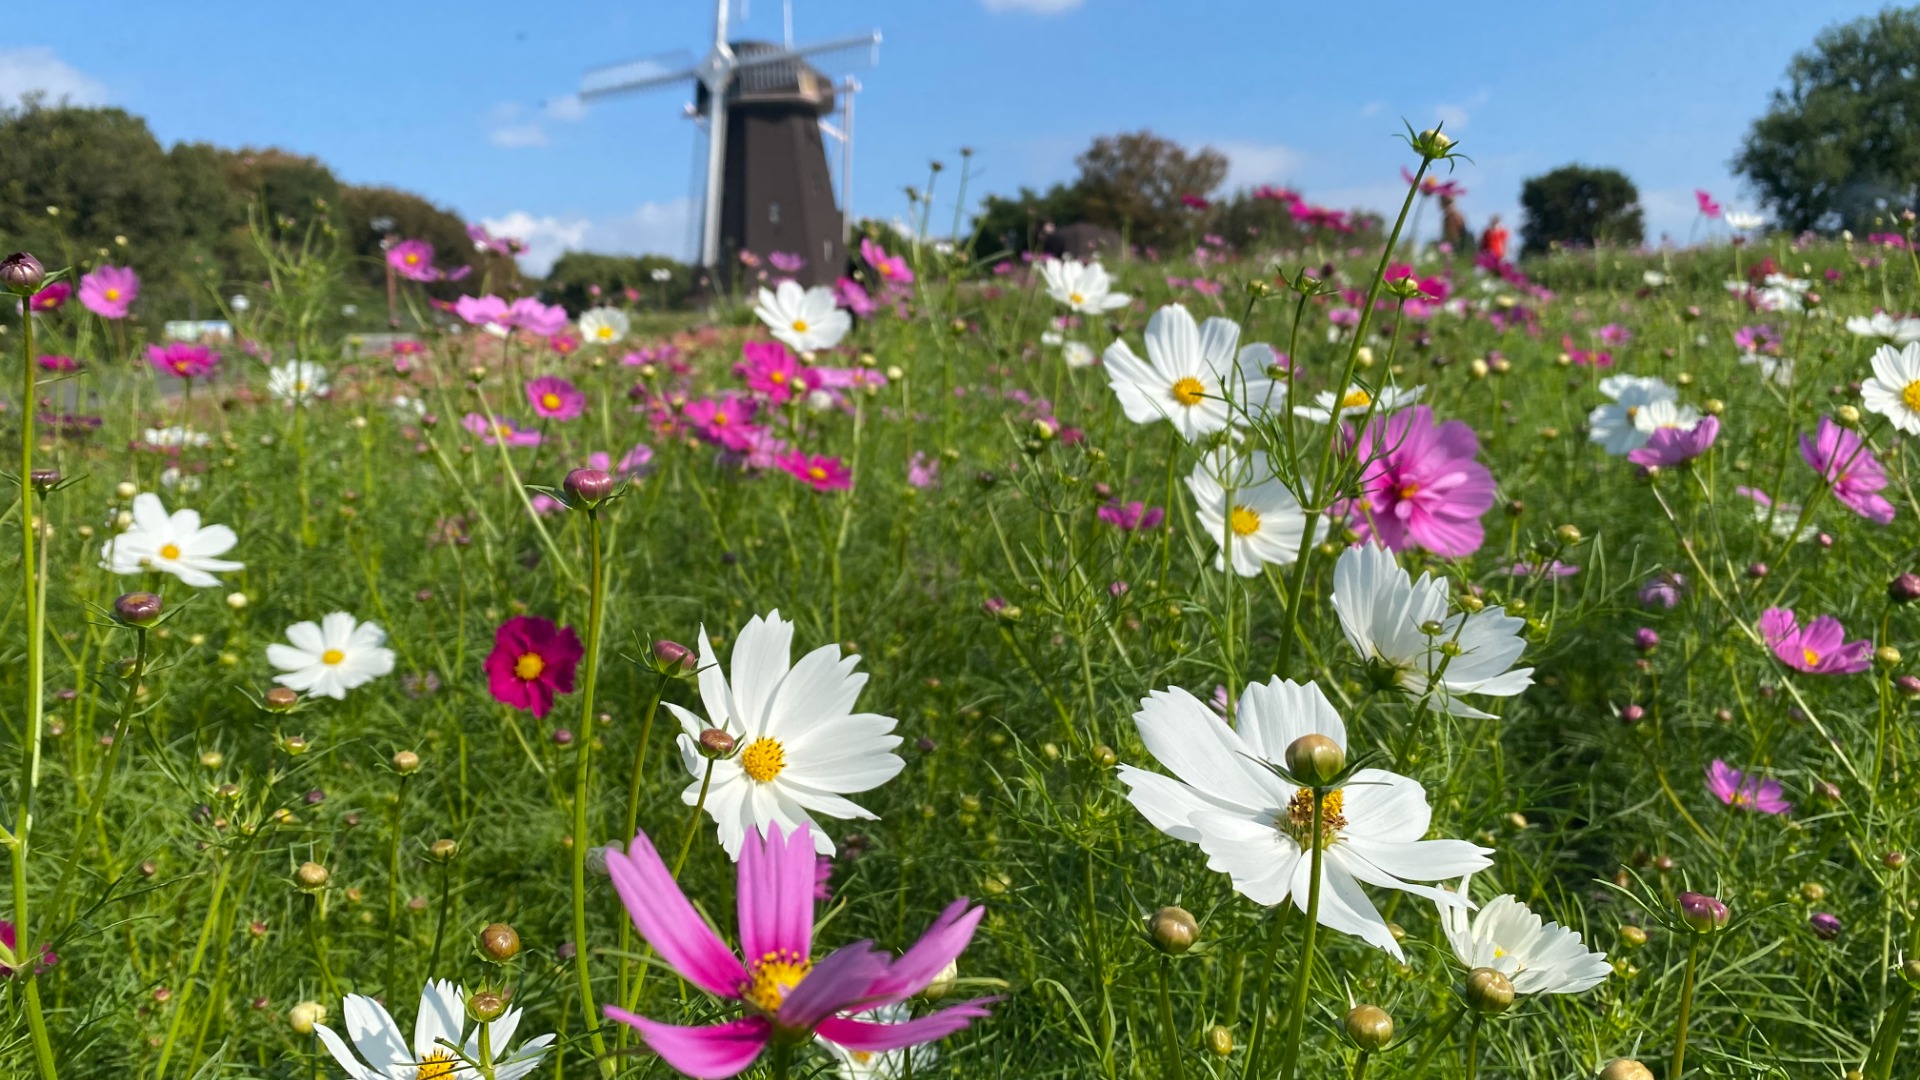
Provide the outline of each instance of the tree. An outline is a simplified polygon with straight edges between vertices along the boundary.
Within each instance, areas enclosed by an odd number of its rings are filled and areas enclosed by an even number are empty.
[[[631,256],[569,251],[560,256],[549,271],[544,292],[549,299],[559,303],[575,314],[600,304],[622,304],[625,290],[636,291],[649,306],[677,307],[686,302],[693,289],[692,269],[667,257],[657,255]],[[655,281],[655,271],[666,271],[667,281]]]
[[[1141,245],[1160,245],[1184,239],[1191,231],[1187,223],[1191,213],[1182,198],[1209,197],[1225,178],[1229,164],[1225,156],[1209,147],[1190,153],[1173,141],[1145,132],[1100,137],[1076,160],[1081,172],[1076,184],[1086,221],[1116,228]]]
[[[1523,254],[1540,254],[1555,246],[1637,245],[1643,241],[1643,213],[1635,185],[1618,170],[1572,164],[1526,181],[1521,194]]]
[[[111,252],[111,262],[149,265],[174,262],[184,229],[178,196],[166,154],[143,121],[117,108],[86,109],[46,105],[31,95],[16,109],[0,109],[0,233],[9,249],[36,251],[49,267],[99,259],[100,250]]]
[[[974,238],[974,257],[983,259],[1038,250],[1042,247],[1042,236],[1047,227],[1086,220],[1085,201],[1079,187],[1056,184],[1043,194],[1023,186],[1016,197],[987,196],[975,221]]]
[[[1913,203],[1920,166],[1920,16],[1920,8],[1891,9],[1821,32],[1810,49],[1795,55],[1787,71],[1788,87],[1774,93],[1769,111],[1755,122],[1733,166],[1751,182],[1778,222],[1788,230],[1869,228],[1874,217]]]

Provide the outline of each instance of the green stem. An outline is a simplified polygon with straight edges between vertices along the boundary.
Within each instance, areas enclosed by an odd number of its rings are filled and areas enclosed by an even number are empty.
[[[187,1014],[187,1006],[211,940],[218,924],[226,887],[231,870],[231,863],[223,858],[215,880],[207,915],[185,978],[181,983],[177,1000],[172,1007],[172,1017],[154,1071],[155,1080],[163,1079],[183,1022]]]
[[[714,759],[709,758],[703,777],[701,789],[692,810],[679,852],[672,870],[672,875],[677,881],[689,853],[693,839],[699,828],[700,819],[710,787]]]
[[[1253,1021],[1253,1030],[1249,1041],[1248,1052],[1242,1076],[1248,1078],[1256,1076],[1266,1030],[1273,985],[1273,974],[1288,915],[1293,908],[1283,905],[1275,913],[1261,969],[1261,979]]]
[[[1464,1052],[1465,1061],[1464,1068],[1464,1080],[1476,1080],[1478,1041],[1484,1019],[1476,1015],[1470,1029]]]
[[[1444,1045],[1454,1028],[1465,1013],[1465,1005],[1457,1006],[1444,1025],[1437,1030],[1427,1041],[1407,1075],[1416,1078],[1425,1076],[1428,1065],[1440,1047]]]
[[[1170,973],[1171,959],[1163,955],[1160,959],[1158,974],[1159,1015],[1163,1031],[1164,1051],[1167,1063],[1166,1074],[1170,1080],[1183,1080],[1183,1064],[1181,1056],[1181,1040],[1176,1025],[1170,989]]]
[[[572,920],[575,951],[575,965],[584,1019],[594,1054],[603,1076],[611,1077],[615,1072],[613,1060],[608,1056],[593,998],[588,960],[586,901],[586,855],[590,840],[587,812],[591,772],[594,719],[593,709],[603,615],[605,585],[598,509],[589,508],[590,583],[589,587],[590,604],[582,695],[582,714],[572,813]]]
[[[1689,1022],[1695,985],[1698,950],[1700,945],[1700,937],[1696,934],[1689,944],[1676,1026],[1674,1048],[1671,1067],[1668,1072],[1666,1080],[1682,1080]]]
[[[385,975],[383,982],[388,997],[393,999],[396,989],[396,968],[399,950],[400,854],[404,801],[408,776],[401,775],[394,803],[388,857],[389,881],[387,911],[387,937]]]
[[[637,833],[640,796],[653,723],[669,677],[662,675],[656,678],[656,685],[645,712],[636,749],[631,775],[624,831],[619,835],[623,849]],[[620,923],[620,1002],[630,1001],[632,959],[629,954],[633,929],[631,920],[623,919]],[[622,1049],[627,1045],[632,1028],[621,1024],[616,1033],[616,1045]]]
[[[111,743],[100,761],[81,828],[76,835],[83,836],[104,831],[100,823],[104,805],[115,769],[121,746],[128,740],[133,712],[149,655],[149,637],[145,627],[135,627],[136,647],[133,670],[127,679]],[[76,843],[66,862],[54,892],[49,909],[59,911],[61,901],[84,852],[84,845]]]
[[[1370,1056],[1369,1051],[1361,1050],[1355,1060],[1351,1075],[1351,1080],[1364,1080],[1366,1075]]]
[[[1862,1071],[1865,1080],[1890,1080],[1894,1061],[1905,1025],[1915,999],[1914,990],[1903,983],[1894,1000],[1885,1011],[1871,1044]]]
[[[1312,807],[1310,841],[1312,845],[1307,916],[1299,975],[1292,1000],[1280,1075],[1281,1080],[1293,1080],[1314,964],[1324,852],[1322,833],[1324,810],[1324,797],[1321,789],[1311,788]]]

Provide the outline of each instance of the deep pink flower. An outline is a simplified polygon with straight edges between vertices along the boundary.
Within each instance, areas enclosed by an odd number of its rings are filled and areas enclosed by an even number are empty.
[[[1677,466],[1702,455],[1714,444],[1719,428],[1719,419],[1710,415],[1703,418],[1691,429],[1672,427],[1662,427],[1655,430],[1645,445],[1629,452],[1626,456],[1630,462],[1648,468]]]
[[[1775,815],[1789,813],[1794,806],[1783,798],[1783,788],[1779,781],[1747,775],[1731,768],[1723,761],[1716,758],[1706,770],[1707,782],[1710,791],[1725,804],[1738,809]]]
[[[1734,341],[1737,347],[1746,352],[1758,352],[1779,353],[1782,344],[1780,336],[1772,326],[1767,324],[1744,326],[1734,332]]]
[[[482,326],[490,325],[505,328],[507,324],[508,303],[500,297],[490,295],[481,297],[463,296],[454,302],[454,312],[468,324]]]
[[[158,371],[185,379],[201,377],[210,373],[218,365],[220,358],[218,353],[203,345],[180,342],[172,342],[165,345],[148,345],[147,352],[149,363]]]
[[[58,310],[72,294],[72,288],[66,281],[55,281],[45,285],[31,297],[29,304],[31,310],[38,312],[46,312]]]
[[[1098,508],[1096,512],[1098,519],[1123,531],[1134,531],[1151,530],[1160,526],[1164,519],[1164,510],[1158,507],[1147,508],[1142,502],[1136,501],[1123,504],[1116,500]]]
[[[1696,189],[1695,195],[1699,212],[1706,217],[1713,218],[1719,217],[1723,208],[1703,189]]]
[[[429,242],[417,239],[406,239],[397,242],[386,251],[386,261],[388,266],[401,276],[415,281],[430,282],[438,280],[443,275],[434,266],[434,248]]]
[[[742,347],[744,361],[734,369],[745,381],[749,388],[764,395],[774,404],[784,404],[796,394],[806,391],[808,382],[803,368],[785,345],[777,341],[747,340]]]
[[[836,303],[861,318],[870,318],[879,308],[879,304],[874,300],[863,286],[851,278],[842,277],[835,282]]]
[[[133,269],[103,265],[82,277],[79,293],[81,302],[90,312],[107,319],[121,319],[127,316],[131,305],[140,295],[140,281]]]
[[[1581,571],[1579,567],[1564,563],[1556,559],[1544,565],[1525,561],[1517,561],[1494,572],[1507,576],[1523,578],[1541,576],[1552,579],[1560,579],[1575,576]]]
[[[571,355],[581,347],[582,342],[580,337],[565,331],[554,334],[548,338],[547,345],[557,354],[563,356]]]
[[[919,941],[895,960],[863,940],[813,960],[817,862],[807,825],[785,835],[776,824],[765,837],[749,829],[736,870],[740,957],[727,947],[687,899],[644,833],[636,836],[625,854],[609,850],[606,863],[614,885],[641,936],[688,982],[716,998],[745,1007],[746,1016],[702,1028],[663,1024],[608,1005],[604,1014],[639,1031],[646,1044],[672,1068],[697,1080],[725,1080],[749,1068],[770,1042],[803,1043],[815,1034],[855,1053],[881,1053],[946,1038],[986,1015],[993,998],[977,999],[898,1024],[874,1023],[842,1015],[903,1002],[926,988],[966,948],[984,911],[963,898],[946,907]]]
[[[1192,193],[1184,193],[1179,196],[1182,205],[1190,209],[1202,210],[1206,209],[1211,205],[1209,200],[1200,195]]]
[[[1479,518],[1494,504],[1495,486],[1490,471],[1474,460],[1479,444],[1470,426],[1455,419],[1436,425],[1430,406],[1421,405],[1376,418],[1357,436],[1357,460],[1364,463],[1360,482],[1363,495],[1350,506],[1350,523],[1362,543],[1374,535],[1393,552],[1419,546],[1444,557],[1461,557],[1477,551],[1485,537]]]
[[[752,400],[738,394],[729,394],[716,399],[711,398],[688,402],[680,412],[686,422],[696,428],[701,437],[736,451],[745,449],[756,407]]]
[[[549,713],[556,695],[571,693],[574,689],[576,667],[584,655],[583,645],[572,627],[559,627],[545,618],[518,615],[497,627],[495,645],[484,664],[489,680],[489,689],[495,699],[511,707],[531,712],[537,720]]]
[[[1798,625],[1796,613],[1786,609],[1769,608],[1760,616],[1759,629],[1767,644],[1781,661],[1795,670],[1815,674],[1856,673],[1868,670],[1873,646],[1869,640],[1844,641],[1845,632],[1841,622],[1829,615],[1821,615],[1803,629]]]
[[[938,459],[928,457],[924,452],[916,451],[910,460],[908,466],[908,482],[910,486],[923,491],[939,485],[940,463]]]
[[[463,425],[470,433],[480,436],[485,444],[490,446],[503,442],[509,447],[524,447],[537,446],[543,441],[539,432],[517,428],[510,420],[496,415],[494,422],[490,424],[481,414],[469,413],[464,417]]]
[[[66,373],[78,370],[80,365],[72,356],[51,354],[38,356],[37,363],[42,370],[54,373]]]
[[[860,246],[860,257],[871,266],[880,281],[889,286],[912,284],[916,277],[903,256],[889,255],[885,249],[871,239],[863,237]]]
[[[1637,595],[1639,603],[1647,607],[1660,606],[1669,610],[1676,606],[1685,587],[1686,580],[1683,575],[1668,571],[1663,571],[1643,584]]]
[[[566,379],[552,376],[544,376],[529,381],[524,388],[534,412],[544,418],[568,421],[578,418],[584,413],[587,403],[586,395]]]
[[[806,265],[806,259],[798,254],[776,251],[769,255],[768,262],[775,270],[788,274],[795,274]]]
[[[1829,418],[1823,417],[1815,434],[1801,437],[1802,458],[1830,484],[1834,496],[1858,515],[1879,524],[1891,523],[1895,515],[1895,506],[1877,493],[1888,484],[1882,467],[1857,434],[1836,424]]]
[[[0,977],[12,977],[20,974],[24,966],[18,956],[17,928],[10,920],[0,920],[0,944],[14,960],[12,964],[0,962]],[[43,946],[38,959],[34,965],[34,974],[41,974],[58,962],[59,958],[49,947]]]
[[[525,330],[539,337],[553,337],[566,327],[568,320],[565,309],[557,305],[547,305],[532,297],[522,297],[517,299],[508,307],[506,321],[509,326]]]
[[[1610,323],[1599,328],[1596,332],[1597,338],[1604,344],[1611,346],[1623,345],[1632,340],[1634,335],[1628,328],[1619,324]]]
[[[851,489],[853,476],[847,466],[836,457],[811,455],[798,451],[776,458],[777,466],[817,491],[842,490]]]

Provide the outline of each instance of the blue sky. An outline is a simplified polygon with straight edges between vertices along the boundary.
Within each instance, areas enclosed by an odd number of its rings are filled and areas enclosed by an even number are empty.
[[[1622,168],[1640,186],[1652,240],[1665,231],[1684,242],[1692,223],[1692,189],[1705,186],[1729,205],[1751,206],[1727,164],[1796,52],[1824,26],[1878,10],[1875,4],[1713,0],[1297,4],[1259,0],[792,0],[795,39],[802,44],[877,27],[886,37],[876,66],[851,69],[866,87],[857,104],[854,204],[859,215],[887,218],[905,213],[904,186],[926,184],[928,161],[975,148],[972,195],[1071,178],[1074,157],[1095,135],[1142,128],[1229,154],[1230,184],[1289,183],[1320,203],[1380,208],[1396,202],[1402,116],[1419,128],[1443,119],[1472,158],[1456,175],[1470,191],[1462,205],[1475,228],[1496,211],[1516,225],[1523,178],[1570,161]],[[349,181],[398,185],[529,239],[537,263],[568,247],[687,254],[696,129],[681,113],[691,91],[664,90],[581,106],[573,95],[584,69],[671,50],[698,50],[712,36],[710,0],[545,0],[541,3],[341,0],[312,4],[201,1],[186,19],[175,5],[127,4],[110,18],[35,20],[0,31],[0,101],[37,86],[82,102],[115,104],[147,118],[160,139],[279,146],[320,157]],[[780,0],[752,0],[738,36],[780,39]],[[955,169],[941,176],[936,226],[952,222]]]

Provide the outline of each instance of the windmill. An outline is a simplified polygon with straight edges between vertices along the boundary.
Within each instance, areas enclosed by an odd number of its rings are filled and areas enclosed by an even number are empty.
[[[794,252],[807,260],[795,277],[806,284],[831,283],[845,264],[846,219],[836,207],[823,136],[838,137],[842,145],[842,199],[850,184],[852,93],[859,85],[849,77],[840,94],[841,123],[836,127],[821,120],[836,107],[835,85],[807,60],[862,47],[876,52],[882,37],[878,30],[797,48],[792,45],[790,9],[785,44],[729,40],[729,0],[716,0],[713,43],[704,57],[691,64],[648,59],[596,69],[583,76],[580,96],[583,101],[692,81],[697,83],[695,109],[707,132],[698,260],[717,284],[725,280],[737,253]]]

